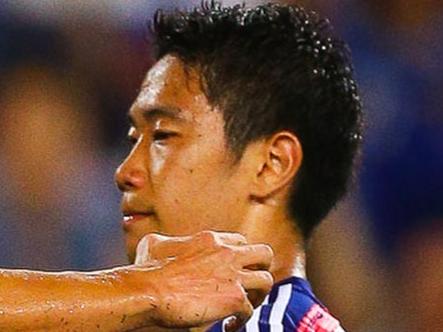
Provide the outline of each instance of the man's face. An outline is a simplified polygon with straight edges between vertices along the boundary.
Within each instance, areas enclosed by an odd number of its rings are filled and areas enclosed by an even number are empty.
[[[129,136],[134,145],[129,155],[116,171],[116,180],[120,189],[123,193],[122,210],[125,217],[123,222],[129,258],[133,259],[137,243],[146,233],[157,232],[168,235],[182,235],[191,234],[206,229],[224,231],[235,231],[239,229],[246,212],[248,196],[248,172],[242,161],[234,163],[232,154],[227,147],[224,132],[224,120],[221,112],[211,107],[201,89],[198,74],[192,69],[185,74],[183,64],[176,56],[165,56],[149,71],[138,96],[131,108],[129,113],[132,123]]]

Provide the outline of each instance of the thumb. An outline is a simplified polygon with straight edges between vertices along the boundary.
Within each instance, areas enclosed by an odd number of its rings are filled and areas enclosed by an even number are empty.
[[[224,331],[227,332],[235,332],[240,330],[247,322],[250,319],[253,307],[251,305],[251,312],[249,313],[238,313],[233,316],[227,318],[224,325]]]
[[[148,236],[144,236],[139,242],[137,246],[136,252],[135,265],[146,265],[150,260],[150,254],[149,241]]]
[[[224,326],[224,331],[227,332],[234,332],[238,331],[244,324],[246,322],[242,320],[242,319],[235,316],[232,316],[227,318],[225,323]]]

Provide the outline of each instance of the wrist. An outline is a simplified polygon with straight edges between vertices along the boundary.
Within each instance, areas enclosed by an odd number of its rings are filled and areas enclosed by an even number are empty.
[[[125,309],[128,319],[130,319],[136,327],[144,327],[154,325],[156,318],[157,310],[160,300],[159,290],[157,286],[161,280],[157,277],[159,277],[155,267],[149,267],[149,268],[132,265],[133,266],[127,266],[117,271],[116,272],[124,287],[125,291],[125,296],[128,300],[128,305]]]

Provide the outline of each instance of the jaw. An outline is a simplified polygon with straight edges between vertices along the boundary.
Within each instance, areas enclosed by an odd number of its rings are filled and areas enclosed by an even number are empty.
[[[240,232],[245,235],[249,243],[264,243],[270,245],[274,252],[274,259],[271,265],[270,270],[274,278],[275,283],[292,276],[297,276],[302,278],[306,278],[305,267],[305,255],[303,238],[295,226],[294,221],[288,218],[285,213],[277,208],[267,206],[260,204],[252,207]]]

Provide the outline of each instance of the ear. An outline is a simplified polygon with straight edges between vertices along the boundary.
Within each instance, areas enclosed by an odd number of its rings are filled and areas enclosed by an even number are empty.
[[[255,178],[254,192],[251,194],[257,199],[264,199],[279,191],[292,182],[300,167],[302,162],[302,158],[303,154],[301,145],[297,137],[292,133],[287,131],[283,131],[275,134],[271,137],[263,142],[261,151],[262,157],[256,171]]]

